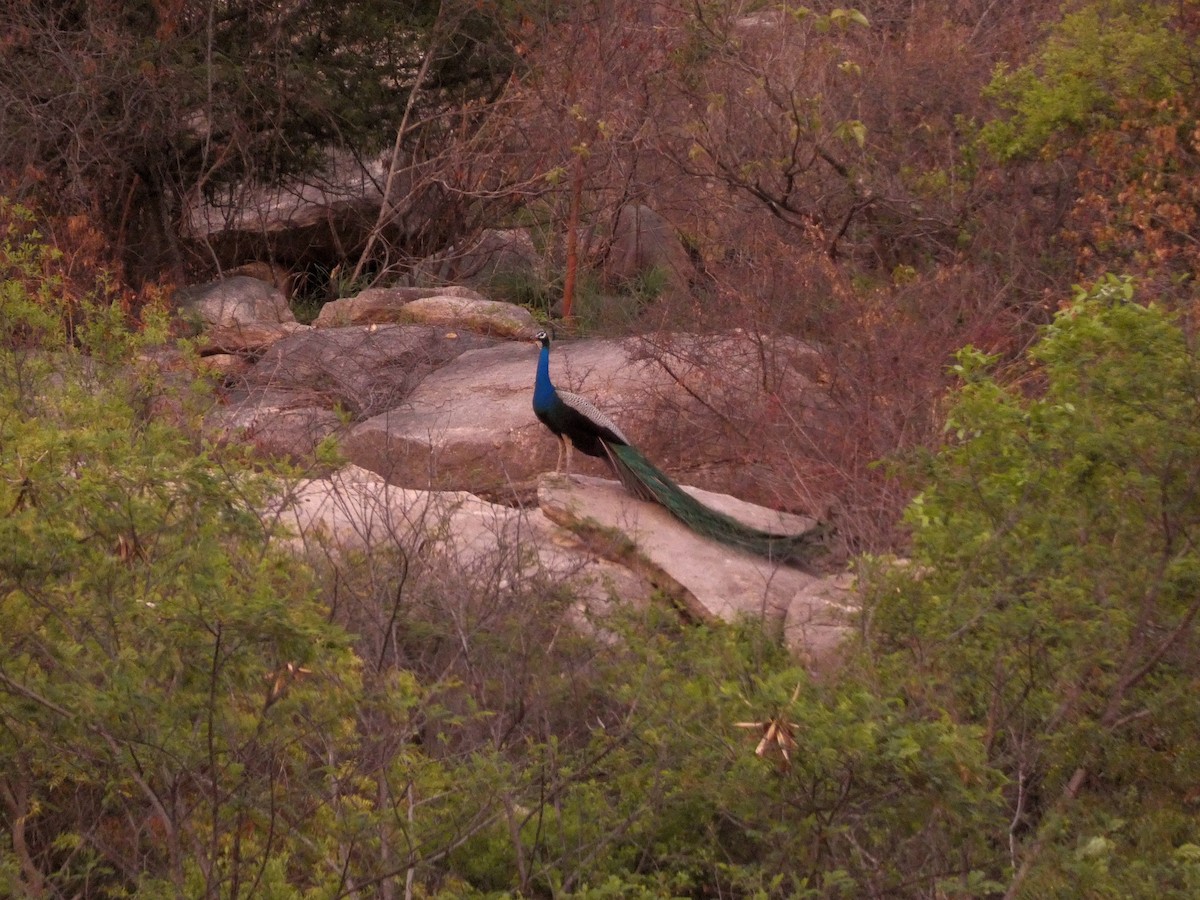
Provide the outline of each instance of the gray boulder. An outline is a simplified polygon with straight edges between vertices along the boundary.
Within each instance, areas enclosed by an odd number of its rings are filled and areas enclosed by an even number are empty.
[[[454,487],[478,492],[499,490],[554,467],[559,444],[534,417],[531,404],[537,352],[532,342],[467,352],[424,379],[402,404],[351,428],[340,446],[347,459],[400,485]],[[602,409],[620,410],[621,426],[633,436],[652,408],[652,396],[679,388],[663,370],[648,361],[633,360],[631,346],[619,342],[592,340],[570,343],[570,351],[556,356],[554,376],[558,385],[588,394]],[[575,454],[576,470],[598,474],[606,471],[599,462]]]
[[[467,329],[483,334],[513,337],[530,336],[536,329],[536,323],[528,309],[506,302],[486,300],[475,300],[452,296],[436,296],[413,301],[404,307],[401,313],[403,321]]]
[[[559,444],[532,415],[531,401],[537,354],[531,342],[465,353],[424,378],[401,404],[354,426],[341,443],[347,459],[404,486],[463,489],[490,494],[554,468]],[[711,429],[711,405],[743,411],[762,399],[757,377],[763,346],[740,336],[693,338],[682,337],[647,354],[645,341],[580,340],[555,344],[551,372],[557,386],[583,394],[615,419],[636,445],[669,471],[677,471],[680,458],[692,466],[710,463],[709,483],[741,494],[752,481],[746,465],[728,466],[727,440]],[[811,381],[798,367],[813,351],[800,344],[773,357],[789,374],[778,376],[782,389],[797,398],[810,389]],[[600,461],[574,454],[574,472],[604,476],[609,471]]]
[[[368,288],[353,296],[330,301],[324,304],[313,323],[314,327],[323,328],[370,324],[397,323],[403,321],[401,309],[414,301],[431,297],[446,296],[478,301],[484,301],[484,297],[467,287],[455,285],[437,288],[419,287],[401,287]]]
[[[531,333],[536,324],[527,309],[513,304],[486,299],[469,288],[457,286],[439,289],[401,288],[367,289],[354,297],[328,302],[322,309],[314,323],[317,328],[335,327],[353,324],[400,323],[435,325],[498,336],[519,336]]]
[[[183,319],[193,319],[201,328],[201,353],[226,353],[261,349],[285,337],[308,329],[296,321],[283,292],[273,284],[246,276],[236,276],[204,284],[186,287],[177,292],[176,299]]]
[[[491,339],[469,333],[449,334],[442,328],[390,325],[307,330],[283,339],[268,348],[256,363],[233,381],[226,393],[226,403],[214,410],[207,424],[223,438],[252,440],[262,451],[305,461],[323,438],[343,431],[353,422],[402,405],[424,377],[466,350],[492,345]]]
[[[618,482],[579,476],[566,478],[546,475],[538,483],[539,506],[553,522],[592,537],[592,546],[638,572],[701,621],[753,619],[782,635],[794,652],[812,664],[819,664],[832,654],[846,634],[853,605],[845,575],[822,578],[774,563],[696,535],[659,505],[633,499]],[[814,520],[782,514],[723,495],[686,488],[705,503],[752,525],[787,532],[801,532],[815,524]]]
[[[295,261],[340,258],[348,247],[361,247],[377,219],[382,202],[382,186],[386,180],[386,167],[380,159],[363,161],[352,153],[330,150],[316,170],[276,185],[235,184],[207,201],[195,203],[183,211],[183,234],[231,267],[249,258]],[[396,196],[403,196],[404,186],[397,186]]]
[[[342,553],[348,550],[399,548],[408,551],[419,547],[422,558],[439,558],[444,566],[457,572],[502,562],[508,578],[547,578],[568,587],[581,602],[575,622],[588,630],[595,614],[608,610],[614,597],[636,604],[648,602],[651,586],[633,571],[599,557],[570,532],[558,527],[538,509],[517,509],[490,503],[463,491],[435,492],[394,487],[375,474],[351,465],[324,478],[301,481],[280,502],[276,513],[291,532],[293,547],[304,552]]]
[[[275,513],[291,533],[291,544],[298,552],[326,554],[399,548],[409,554],[418,547],[421,558],[446,571],[469,571],[482,566],[503,568],[504,579],[543,578],[568,588],[579,602],[571,621],[581,629],[594,634],[614,602],[645,605],[655,593],[670,597],[696,621],[758,620],[784,637],[797,656],[814,668],[830,662],[846,633],[854,602],[849,579],[843,575],[820,578],[782,567],[697,537],[656,506],[631,499],[617,483],[581,477],[544,477],[539,484],[539,507],[520,509],[493,504],[463,491],[436,492],[396,487],[374,473],[351,465],[325,478],[302,480],[279,502]],[[702,500],[756,524],[787,527],[811,524],[806,519],[780,521],[778,513],[701,491]]]

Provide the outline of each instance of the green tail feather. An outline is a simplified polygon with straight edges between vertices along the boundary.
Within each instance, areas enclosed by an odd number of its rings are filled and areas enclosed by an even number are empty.
[[[787,562],[803,568],[824,552],[825,528],[822,524],[796,535],[780,535],[753,528],[705,505],[684,490],[631,445],[603,443],[615,471],[626,490],[640,499],[659,504],[696,533],[725,544],[737,547],[778,562]]]

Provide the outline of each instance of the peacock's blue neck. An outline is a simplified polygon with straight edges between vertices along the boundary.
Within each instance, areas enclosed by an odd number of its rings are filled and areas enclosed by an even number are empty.
[[[555,390],[551,382],[549,374],[549,347],[543,346],[540,351],[536,375],[533,402],[535,409],[545,409],[551,406],[556,395]]]

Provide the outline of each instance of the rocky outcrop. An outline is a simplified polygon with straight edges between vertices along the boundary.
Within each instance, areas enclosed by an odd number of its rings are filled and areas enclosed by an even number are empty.
[[[243,277],[183,293],[189,310],[210,335],[275,327],[276,341],[219,358],[241,361],[241,369],[225,363],[224,403],[210,414],[209,426],[225,440],[252,441],[262,452],[312,463],[324,440],[334,437],[348,468],[298,485],[283,513],[306,548],[374,547],[376,542],[437,548],[451,566],[472,566],[488,554],[503,554],[515,567],[567,585],[580,602],[580,626],[614,597],[644,603],[653,595],[669,597],[693,621],[726,621],[750,617],[781,635],[798,655],[816,664],[828,658],[844,633],[852,598],[845,577],[820,577],[777,565],[698,537],[656,505],[636,501],[610,480],[600,462],[576,454],[574,477],[545,476],[557,459],[557,444],[534,417],[529,400],[537,349],[529,337],[535,328],[526,311],[491,302],[467,290],[386,289],[351,297],[315,327],[296,326],[274,286]],[[678,447],[705,443],[689,437],[687,423],[702,396],[728,404],[759,389],[754,382],[755,362],[766,349],[762,337],[675,335],[649,349],[645,341],[583,340],[559,344],[552,364],[557,384],[588,395],[603,409],[619,411],[622,427],[646,449],[657,435]],[[717,494],[697,492],[705,503],[768,531],[800,532],[814,524]],[[811,389],[810,348],[781,339],[773,357],[788,373],[776,382],[793,395]],[[400,324],[424,316],[425,324]]]
[[[224,404],[213,411],[208,424],[224,438],[250,440],[265,452],[302,462],[311,460],[314,449],[326,437],[346,433],[354,423],[402,406],[425,377],[469,349],[491,346],[495,341],[469,332],[457,333],[434,327],[390,325],[308,329],[273,343],[249,369],[228,379]]]
[[[527,309],[509,303],[489,300],[462,286],[439,289],[399,288],[368,289],[353,297],[332,301],[324,306],[314,322],[314,327],[334,327],[352,324],[407,323],[436,325],[496,336],[517,337],[531,333],[535,327],[534,319]]]
[[[403,319],[411,322],[469,329],[480,333],[511,337],[519,337],[527,335],[535,329],[535,321],[527,309],[504,302],[485,300],[476,300],[450,296],[437,296],[414,301],[403,308],[402,315]]]
[[[530,394],[537,350],[525,340],[537,327],[527,309],[485,300],[469,289],[376,289],[329,305],[311,328],[280,321],[279,294],[269,285],[249,279],[229,279],[214,287],[209,307],[195,306],[212,324],[203,343],[213,351],[213,335],[235,328],[247,333],[270,332],[275,342],[209,358],[226,380],[225,405],[211,416],[211,424],[227,438],[242,433],[264,450],[301,460],[328,435],[338,433],[345,458],[402,485],[473,490],[497,494],[553,466],[558,448],[532,416]],[[761,393],[755,378],[764,357],[770,358],[776,390],[798,397],[812,388],[811,347],[783,338],[768,346],[762,337],[676,335],[666,340],[584,340],[558,343],[553,364],[555,381],[619,415],[622,426],[654,459],[686,447],[691,465],[709,464],[702,451],[708,446],[715,461],[724,455],[719,440],[694,429],[706,402],[743,410],[743,396]],[[235,315],[216,299],[231,293],[231,283],[270,303],[258,307],[247,299]],[[607,471],[597,462],[577,457],[578,472],[600,475]],[[742,466],[721,486],[740,485],[747,470]],[[250,317],[258,313],[271,317],[259,323]],[[424,325],[395,324],[420,319]]]
[[[202,334],[201,353],[226,353],[258,350],[306,328],[297,322],[282,291],[273,284],[246,276],[236,276],[229,278],[180,290],[175,297],[184,320],[194,320]]]
[[[402,311],[404,307],[415,301],[433,297],[453,297],[476,301],[485,301],[484,297],[469,288],[458,286],[436,288],[402,287],[368,288],[353,296],[330,301],[324,304],[313,323],[315,327],[340,327],[349,325],[395,323],[403,321]]]
[[[848,576],[818,577],[697,536],[660,506],[633,499],[618,482],[578,476],[568,478],[550,475],[540,479],[538,493],[539,507],[553,521],[578,533],[593,536],[593,546],[639,573],[698,620],[731,622],[746,618],[761,622],[783,636],[795,652],[816,663],[829,657],[845,634],[851,605]],[[800,533],[816,524],[815,520],[783,514],[716,493],[684,487],[702,502],[750,525],[782,533]]]
[[[468,490],[494,492],[506,485],[523,481],[554,467],[558,447],[531,413],[531,387],[537,351],[532,344],[507,344],[465,353],[423,379],[404,402],[351,428],[341,446],[350,461],[383,475],[395,484],[455,486]],[[634,359],[632,344],[600,340],[575,342],[555,362],[558,383],[589,395],[601,408],[622,410],[622,426],[635,434],[653,410],[652,399],[666,392],[683,392],[665,371],[648,361]],[[599,463],[576,456],[580,470],[598,474],[605,471]]]
[[[281,505],[280,518],[293,530],[298,548],[330,552],[379,547],[422,548],[422,553],[441,553],[466,569],[500,556],[515,563],[518,575],[549,577],[569,587],[579,604],[578,622],[595,623],[616,597],[637,604],[648,603],[652,595],[667,596],[695,621],[758,621],[782,636],[797,655],[815,667],[829,661],[846,631],[852,596],[847,575],[819,577],[776,565],[698,537],[656,506],[632,499],[614,482],[582,477],[543,476],[538,485],[538,507],[516,508],[490,503],[466,492],[437,492],[397,487],[360,467],[350,467],[324,478],[301,481]],[[697,491],[705,502],[754,524],[791,527],[812,524],[803,520],[781,522],[777,513],[726,496]]]
[[[295,263],[303,261],[341,259],[347,250],[361,247],[378,217],[386,175],[385,167],[380,160],[363,161],[348,152],[330,152],[318,170],[278,185],[262,186],[236,185],[209,200],[184,210],[183,235],[203,246],[226,266],[234,266],[248,259],[280,259]]]

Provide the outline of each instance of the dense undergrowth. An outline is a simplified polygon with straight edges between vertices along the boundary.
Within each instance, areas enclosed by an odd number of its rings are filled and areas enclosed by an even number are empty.
[[[812,677],[756,627],[686,628],[660,610],[617,609],[593,631],[578,628],[574,601],[552,577],[516,578],[519,546],[467,570],[398,534],[363,556],[294,555],[268,509],[304,473],[207,442],[198,424],[213,397],[182,356],[169,372],[158,363],[171,331],[165,283],[212,257],[184,258],[173,198],[304,163],[308,139],[379,124],[380,96],[342,114],[324,92],[295,107],[279,100],[317,69],[287,68],[288,43],[264,71],[204,70],[197,38],[246,40],[245,19],[158,18],[159,6],[67,4],[52,22],[38,4],[18,4],[5,55],[53,51],[74,116],[58,115],[16,64],[0,75],[7,110],[23,110],[0,144],[3,182],[37,214],[5,198],[0,215],[0,893],[22,896],[1194,897],[1200,890],[1195,619],[1200,610],[1200,368],[1195,341],[1200,151],[1196,2],[1030,4],[1001,19],[989,3],[863,3],[861,16],[828,4],[778,20],[729,4],[700,5],[648,24],[636,5],[613,1],[539,17],[526,5],[511,20],[413,14],[445,50],[421,88],[472,113],[412,132],[431,184],[451,188],[408,246],[383,244],[371,271],[385,272],[493,221],[532,225],[556,270],[510,288],[548,312],[567,271],[560,239],[570,221],[603,222],[627,202],[652,202],[684,236],[698,276],[684,293],[655,278],[622,293],[582,275],[579,315],[592,329],[689,329],[802,338],[817,347],[819,400],[788,395],[776,361],[764,349],[755,397],[722,393],[720,358],[709,359],[713,443],[783,506],[836,508],[864,604],[838,668]],[[224,102],[206,139],[181,110]],[[288,6],[310,26],[341,4]]]
[[[283,548],[267,502],[296,476],[206,444],[187,411],[203,409],[203,392],[187,378],[168,382],[136,360],[161,337],[153,326],[130,331],[119,308],[92,293],[66,295],[55,257],[19,208],[5,206],[0,374],[0,794],[8,839],[0,848],[0,881],[10,894],[36,896],[915,896],[1190,896],[1200,883],[1194,787],[1200,766],[1194,740],[1200,508],[1200,360],[1170,313],[1138,302],[1131,282],[1109,278],[1067,303],[1030,352],[1027,377],[1014,387],[996,382],[978,350],[961,353],[944,447],[913,467],[912,562],[858,561],[866,605],[839,669],[815,680],[756,627],[683,627],[666,611],[622,607],[591,633],[570,626],[572,601],[551,578],[513,578],[514,548],[466,572],[429,549],[382,541],[369,555],[297,557]]]

